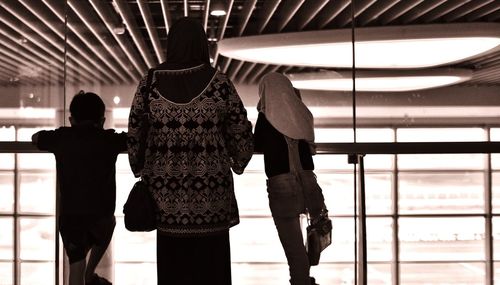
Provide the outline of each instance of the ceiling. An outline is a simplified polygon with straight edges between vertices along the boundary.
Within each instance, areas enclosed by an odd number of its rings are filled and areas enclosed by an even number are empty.
[[[216,0],[139,0],[135,1],[119,0],[68,0],[67,4],[60,0],[5,0],[0,2],[0,86],[61,84],[66,80],[73,83],[90,82],[108,85],[136,83],[146,70],[164,60],[168,29],[175,19],[187,15],[200,19],[207,31],[215,64],[237,83],[256,83],[262,75],[270,71],[291,72],[313,71],[313,67],[284,66],[268,65],[231,59],[218,54],[216,50],[216,43],[224,38],[290,32],[352,28],[352,15],[355,28],[403,25],[421,25],[443,23],[500,22],[500,0],[299,0],[225,0],[229,12],[227,16],[217,17],[209,15],[208,7]],[[474,76],[465,85],[482,86],[500,85],[500,50],[484,56],[455,64],[452,66],[474,70]]]

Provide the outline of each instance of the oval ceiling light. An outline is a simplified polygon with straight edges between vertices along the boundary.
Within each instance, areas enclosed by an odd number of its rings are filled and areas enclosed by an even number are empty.
[[[225,1],[221,0],[216,0],[211,4],[210,15],[220,17],[220,16],[224,16],[227,14],[226,9]]]
[[[423,68],[437,66],[456,62],[487,53],[500,48],[500,23],[454,23],[411,26],[400,26],[355,28],[355,38],[356,68],[389,68],[393,69],[406,68]],[[227,57],[240,60],[267,64],[305,66],[352,68],[352,54],[351,29],[338,29],[336,30],[327,30],[272,34],[224,39],[219,42],[218,49],[219,53]]]
[[[469,80],[472,77],[473,71],[465,69],[429,69],[427,70],[365,70],[356,72],[356,91],[362,91],[395,92],[410,91],[442,87],[455,84]],[[285,74],[291,81],[294,87],[300,89],[338,91],[349,91],[353,90],[352,71],[321,71],[307,73]]]

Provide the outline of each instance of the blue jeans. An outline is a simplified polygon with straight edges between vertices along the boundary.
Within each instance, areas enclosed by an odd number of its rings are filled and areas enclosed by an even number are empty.
[[[309,273],[310,267],[300,225],[300,214],[308,212],[311,218],[316,218],[324,207],[324,200],[321,189],[317,183],[316,177],[312,171],[299,171],[296,175],[289,173],[282,174],[271,177],[267,181],[267,188],[270,207],[275,225],[288,262],[290,274],[290,281],[291,285],[311,285]]]

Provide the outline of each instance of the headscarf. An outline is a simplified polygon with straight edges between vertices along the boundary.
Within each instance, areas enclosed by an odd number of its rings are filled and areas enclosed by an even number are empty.
[[[164,97],[171,101],[178,103],[187,103],[202,92],[213,77],[216,70],[210,66],[209,50],[207,37],[202,24],[198,20],[188,17],[184,17],[177,20],[172,26],[169,31],[167,41],[167,58],[165,62],[156,67],[157,70],[176,70],[189,69],[192,71],[177,73],[156,74],[155,80],[151,85],[156,87]],[[195,67],[200,66],[200,68]]]
[[[285,76],[276,72],[272,72],[265,75],[262,79],[259,86],[259,95],[260,99],[257,107],[258,111],[263,113],[272,126],[285,136],[295,139],[303,139],[312,144],[314,143],[314,123],[312,114],[307,107],[301,100],[300,95],[292,85],[289,79]]]
[[[210,61],[207,37],[203,27],[200,22],[195,19],[187,17],[184,17],[177,20],[172,26],[169,31],[167,39],[167,56],[166,63],[169,64],[181,66],[194,66],[202,64],[210,64]]]

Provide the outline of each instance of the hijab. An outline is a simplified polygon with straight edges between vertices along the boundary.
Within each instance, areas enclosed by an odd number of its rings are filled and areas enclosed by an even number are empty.
[[[204,29],[200,22],[193,18],[186,17],[182,17],[175,22],[170,29],[167,38],[167,57],[166,61],[167,65],[173,66],[190,67],[202,64],[210,65],[210,61],[208,43],[207,37]]]
[[[312,114],[307,107],[302,101],[298,90],[293,87],[289,79],[285,76],[276,72],[272,72],[265,75],[262,79],[259,86],[259,95],[260,99],[257,107],[258,111],[263,113],[272,126],[285,136],[295,139],[302,139],[307,141],[312,144],[314,143],[314,124]]]
[[[187,103],[200,94],[207,86],[212,79],[216,71],[210,64],[209,50],[207,37],[204,29],[201,23],[195,18],[184,17],[177,20],[172,26],[169,31],[167,39],[167,58],[165,62],[160,64],[156,69],[160,71],[156,75],[155,80],[151,85],[156,87],[163,96],[169,100],[178,103]],[[169,70],[170,72],[162,74],[161,70]]]

